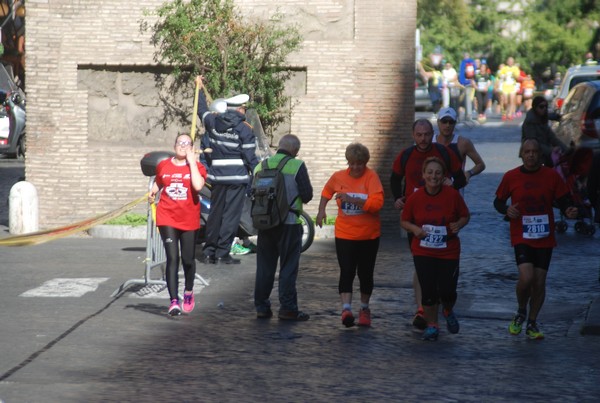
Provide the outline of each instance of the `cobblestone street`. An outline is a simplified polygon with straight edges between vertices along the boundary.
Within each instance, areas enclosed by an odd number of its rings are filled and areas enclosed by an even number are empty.
[[[461,325],[460,334],[450,335],[443,326],[438,342],[424,342],[410,324],[414,310],[412,282],[413,265],[406,241],[398,232],[384,234],[375,272],[375,289],[372,300],[373,328],[343,328],[337,291],[338,269],[333,239],[319,239],[302,257],[298,283],[300,308],[311,315],[309,322],[297,323],[255,319],[252,301],[256,255],[242,255],[242,265],[226,267],[198,264],[198,271],[211,285],[197,288],[196,310],[191,314],[174,319],[166,316],[167,299],[142,298],[129,291],[114,300],[110,296],[127,278],[141,273],[146,241],[81,238],[69,238],[32,247],[0,249],[2,281],[0,285],[0,344],[0,402],[201,401],[238,402],[424,401],[471,402],[596,402],[600,393],[600,337],[580,334],[591,304],[599,298],[600,232],[591,237],[575,233],[572,223],[566,233],[559,235],[548,277],[547,297],[539,321],[547,339],[529,342],[524,335],[511,336],[506,329],[516,307],[515,288],[517,271],[508,236],[508,225],[493,208],[494,193],[502,174],[492,163],[487,172],[474,178],[464,194],[473,218],[461,233],[463,247],[457,313]],[[77,298],[24,297],[24,293],[52,278],[102,277],[103,281],[96,290]],[[514,145],[480,146],[487,153],[514,153]],[[272,296],[274,311],[278,309],[276,290]]]

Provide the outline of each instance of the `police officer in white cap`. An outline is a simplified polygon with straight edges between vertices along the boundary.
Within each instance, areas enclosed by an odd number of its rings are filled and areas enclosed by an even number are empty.
[[[251,180],[251,174],[258,163],[256,155],[256,142],[252,127],[246,120],[245,113],[245,105],[249,99],[248,95],[242,94],[226,99],[227,109],[222,113],[210,113],[204,93],[200,91],[198,102],[198,115],[202,120],[206,131],[202,138],[202,148],[212,148],[212,153],[206,157],[208,168],[207,180],[211,187],[211,209],[206,228],[206,240],[203,250],[203,263],[239,264],[241,260],[230,257],[231,246],[238,229],[247,188]],[[197,80],[200,89],[203,85],[202,77],[198,75]]]

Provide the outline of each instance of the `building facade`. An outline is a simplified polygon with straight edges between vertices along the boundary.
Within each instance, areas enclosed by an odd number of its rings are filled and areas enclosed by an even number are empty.
[[[142,196],[147,191],[148,179],[141,173],[140,160],[147,151],[170,150],[178,127],[161,127],[161,101],[153,80],[160,72],[153,59],[155,50],[149,40],[150,34],[140,32],[140,21],[146,18],[143,10],[153,10],[163,2],[158,0],[143,0],[133,3],[111,0],[37,0],[27,2],[26,61],[27,71],[27,135],[26,180],[34,184],[39,196],[41,229],[72,223],[112,210]],[[278,8],[291,22],[298,23],[304,38],[302,49],[289,60],[289,66],[303,72],[294,90],[296,104],[291,121],[291,131],[303,141],[300,156],[306,162],[315,190],[315,200],[305,208],[316,216],[320,190],[332,172],[347,167],[343,152],[349,143],[359,141],[371,150],[370,166],[378,172],[387,191],[393,157],[411,142],[410,131],[414,116],[414,79],[416,0],[382,0],[375,2],[360,0],[237,0],[236,5],[249,17],[265,17]],[[383,210],[384,221],[398,227],[398,214],[393,209],[388,191],[388,202]]]

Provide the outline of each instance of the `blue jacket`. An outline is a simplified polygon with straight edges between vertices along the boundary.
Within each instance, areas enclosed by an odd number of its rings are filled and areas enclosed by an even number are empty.
[[[472,63],[475,69],[476,67],[474,59],[470,58],[467,58],[462,60],[460,65],[458,78],[461,85],[466,86],[471,86],[471,80],[475,80],[474,79],[475,76],[471,79],[466,78],[465,73],[465,67],[468,63]]]
[[[202,137],[201,145],[203,149],[212,148],[212,154],[202,154],[203,160],[209,168],[207,178],[209,183],[222,184],[239,184],[248,185],[251,180],[251,175],[258,162],[256,155],[256,141],[252,127],[245,119],[245,115],[235,110],[228,110],[222,114],[214,113],[209,111],[204,93],[201,90],[198,102],[198,114],[201,118],[206,131]]]

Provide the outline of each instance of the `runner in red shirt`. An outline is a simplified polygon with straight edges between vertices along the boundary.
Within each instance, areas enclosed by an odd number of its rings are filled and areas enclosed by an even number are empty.
[[[175,141],[175,156],[162,161],[157,165],[155,181],[149,196],[149,202],[154,203],[156,194],[161,193],[157,207],[156,222],[166,251],[166,280],[171,302],[168,312],[171,316],[181,315],[181,309],[187,313],[191,312],[195,306],[193,288],[196,270],[195,261],[196,233],[200,226],[200,202],[198,193],[204,185],[206,176],[206,171],[203,165],[198,161],[193,148],[193,142],[190,136],[186,134],[179,134]],[[181,248],[181,263],[183,267],[185,276],[185,286],[183,306],[180,306],[178,294],[178,277],[180,250]]]
[[[443,314],[446,319],[448,331],[452,333],[459,333],[459,323],[453,310],[457,297],[457,284],[459,272],[460,242],[457,233],[469,222],[470,214],[463,198],[458,191],[449,186],[443,186],[443,181],[446,174],[445,164],[437,157],[430,157],[425,162],[421,171],[426,184],[408,197],[401,215],[401,227],[412,234],[411,250],[419,283],[422,291],[422,304],[427,327],[423,335],[423,340],[436,340],[439,334],[438,315],[440,300],[443,307]]]
[[[553,206],[554,201],[568,218],[577,218],[578,208],[570,206],[570,191],[556,171],[543,165],[539,142],[535,139],[525,139],[519,154],[523,162],[522,166],[512,169],[505,174],[497,190],[494,205],[497,211],[506,216],[510,221],[510,234],[519,273],[516,289],[518,311],[509,326],[509,332],[514,335],[520,334],[527,312],[527,304],[530,309],[527,322],[526,335],[531,339],[541,339],[545,336],[539,329],[536,320],[545,298],[545,283],[553,249],[556,245]],[[510,197],[511,205],[506,204]]]
[[[422,173],[423,164],[426,159],[433,156],[441,159],[446,165],[446,177],[444,184],[459,189],[465,186],[467,181],[462,168],[462,164],[455,153],[447,147],[441,144],[433,143],[434,128],[430,121],[426,119],[418,119],[413,123],[412,134],[415,144],[402,151],[395,159],[390,180],[394,201],[394,207],[399,210],[403,208],[407,197],[424,184]],[[413,276],[413,287],[417,311],[413,320],[413,325],[420,329],[425,329],[427,323],[424,318],[420,286],[416,273]],[[408,241],[410,246],[412,236],[409,232]]]

